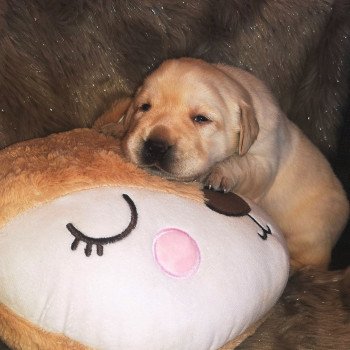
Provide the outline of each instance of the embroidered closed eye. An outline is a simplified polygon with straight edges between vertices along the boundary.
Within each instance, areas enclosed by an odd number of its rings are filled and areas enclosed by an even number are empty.
[[[234,216],[238,217],[243,216],[247,216],[263,231],[257,233],[261,239],[266,240],[268,235],[272,234],[270,227],[267,224],[265,229],[250,213],[251,209],[247,202],[245,201],[239,196],[233,193],[216,192],[216,191],[205,189],[203,190],[206,200],[206,206],[217,213],[222,214],[228,216]]]
[[[127,227],[120,233],[116,235],[109,237],[96,238],[87,236],[77,229],[72,223],[67,223],[66,227],[75,238],[71,246],[71,250],[76,250],[80,242],[86,243],[85,254],[87,257],[91,255],[92,251],[92,246],[95,245],[98,257],[103,255],[103,245],[114,243],[123,239],[128,236],[131,232],[136,226],[138,218],[137,210],[135,205],[131,198],[128,195],[124,194],[122,196],[127,203],[129,207],[131,212],[131,216],[130,221]]]

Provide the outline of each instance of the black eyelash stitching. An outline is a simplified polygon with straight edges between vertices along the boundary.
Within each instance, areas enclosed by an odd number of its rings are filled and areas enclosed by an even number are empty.
[[[263,232],[262,234],[259,232],[257,232],[260,238],[264,240],[268,239],[267,238],[268,233],[269,234],[271,235],[272,233],[270,227],[266,224],[267,229],[264,228],[254,217],[249,214],[246,215],[261,228]]]
[[[219,194],[220,192],[209,190],[205,188],[203,191],[208,201],[205,203],[208,208],[218,213],[226,216],[239,217],[248,216],[263,232],[257,232],[258,236],[263,240],[267,240],[268,236],[273,234],[269,226],[266,224],[267,229],[263,227],[250,213],[251,209],[249,205],[240,197],[235,194],[231,193],[222,193],[222,195]],[[235,205],[232,206],[233,203],[237,203],[237,200],[239,200],[239,208]],[[228,205],[227,203],[232,204],[228,208],[221,205],[223,204]],[[217,202],[218,195],[221,196],[220,200],[221,204]],[[231,200],[229,202],[223,201],[223,198]],[[231,201],[234,199],[234,202]]]
[[[131,198],[128,195],[124,194],[122,196],[128,204],[131,211],[131,218],[129,223],[126,229],[122,232],[114,236],[110,237],[95,238],[87,236],[77,229],[72,223],[67,223],[66,227],[75,238],[71,246],[71,250],[76,250],[81,240],[86,244],[85,250],[85,254],[88,258],[92,252],[92,246],[96,245],[97,256],[103,256],[103,245],[108,244],[114,243],[123,239],[128,236],[131,232],[136,226],[138,218],[137,210],[135,205]]]

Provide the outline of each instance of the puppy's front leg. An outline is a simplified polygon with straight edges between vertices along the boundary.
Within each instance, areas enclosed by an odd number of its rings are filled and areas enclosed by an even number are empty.
[[[231,165],[226,162],[221,162],[212,168],[210,172],[201,178],[200,180],[204,185],[213,190],[218,191],[229,192],[234,191],[236,185],[238,181],[235,177],[234,172]]]
[[[273,163],[272,160],[248,154],[242,157],[240,156],[232,156],[217,164],[213,167],[207,175],[201,178],[202,183],[206,186],[215,190],[227,192],[232,191],[247,197],[257,202],[269,189],[275,177],[277,165]]]

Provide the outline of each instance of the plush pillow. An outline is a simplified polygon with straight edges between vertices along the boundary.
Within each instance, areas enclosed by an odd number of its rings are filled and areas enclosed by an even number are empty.
[[[261,321],[278,299],[284,289],[289,273],[288,255],[284,239],[269,217],[249,201],[234,195],[203,191],[194,184],[180,184],[153,176],[125,161],[121,156],[118,142],[92,130],[80,129],[14,145],[0,151],[0,338],[13,349],[88,349],[217,349],[229,341],[233,349]]]

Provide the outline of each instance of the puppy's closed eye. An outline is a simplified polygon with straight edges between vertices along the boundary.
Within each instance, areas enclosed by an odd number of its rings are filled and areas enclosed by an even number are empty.
[[[209,123],[212,121],[207,117],[205,115],[199,114],[200,115],[196,115],[192,117],[193,122],[199,124],[204,124]]]
[[[144,111],[142,112],[146,112],[150,110],[152,106],[151,105],[150,103],[144,103],[140,105],[139,110]]]

